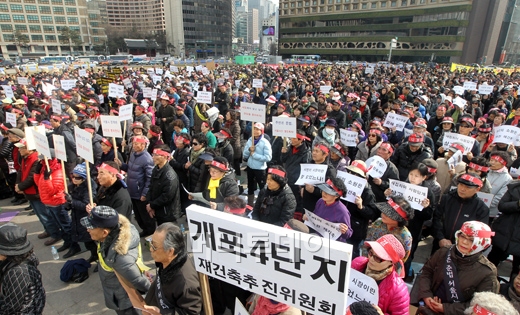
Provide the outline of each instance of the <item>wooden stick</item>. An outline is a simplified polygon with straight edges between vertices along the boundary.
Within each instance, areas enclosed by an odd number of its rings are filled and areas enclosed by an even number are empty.
[[[94,204],[93,199],[92,187],[91,180],[90,169],[89,162],[85,160],[87,177],[87,181],[89,197],[90,204],[92,205]]]
[[[124,122],[123,131],[123,135],[122,133],[123,139],[124,141],[126,138],[126,132],[127,124],[127,120],[125,120]],[[124,154],[125,150],[125,146],[122,146],[122,151]]]
[[[112,140],[114,152],[114,159],[118,158],[117,149],[116,141],[115,137],[112,137]]]
[[[213,310],[211,296],[209,284],[208,276],[202,273],[198,273],[199,275],[199,279],[201,288],[203,304],[205,315],[213,315]]]
[[[44,159],[47,171],[50,172],[50,167],[48,162],[48,158],[45,156],[44,155]]]
[[[63,178],[64,182],[65,191],[68,195],[68,193],[67,176],[64,162],[65,161],[61,160],[61,166],[63,174]]]

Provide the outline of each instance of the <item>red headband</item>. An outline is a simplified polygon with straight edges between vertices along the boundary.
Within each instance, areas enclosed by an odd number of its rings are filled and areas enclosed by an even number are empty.
[[[330,186],[333,190],[337,192],[339,196],[343,196],[343,191],[336,187],[330,179],[329,178],[326,182],[326,184]]]
[[[491,127],[485,128],[481,128],[483,127],[477,129],[479,130],[477,131],[485,133],[490,133],[492,129]]]
[[[169,153],[166,151],[159,149],[154,149],[153,152],[153,154],[158,155],[164,156],[168,158],[170,157],[170,153]]]
[[[390,198],[387,202],[403,219],[407,220],[409,219],[408,216],[404,210],[396,203],[391,199]]]
[[[117,114],[118,114],[120,113],[116,110],[115,109],[111,109],[110,112]]]
[[[0,128],[4,130],[4,131],[8,131],[10,129],[8,128],[2,123],[1,125],[0,123]]]
[[[286,174],[286,173],[281,170],[276,169],[272,168],[269,168],[268,170],[268,174],[274,174],[279,176],[283,178],[285,178]]]
[[[155,137],[159,137],[162,133],[162,132],[157,133],[153,132],[155,131],[149,130],[150,134]],[[189,144],[189,139],[188,142]]]
[[[359,129],[360,130],[362,130],[363,129],[360,123],[356,121],[352,124],[352,125]]]
[[[461,179],[469,181],[475,184],[479,187],[481,187],[483,186],[483,182],[479,179],[471,175],[466,173],[466,174],[461,175]]]
[[[402,262],[397,253],[393,247],[391,243],[389,243],[386,239],[382,239],[379,243],[390,257],[391,258],[393,263]],[[404,273],[403,270],[405,268],[401,268],[401,273]]]
[[[223,171],[227,171],[228,169],[226,165],[221,163],[214,160],[213,160],[210,165],[219,169]]]
[[[90,133],[94,133],[96,131],[92,128],[84,128],[84,130]]]
[[[368,133],[374,133],[378,135],[381,135],[381,131],[378,129],[370,129],[370,132]]]
[[[466,117],[462,119],[461,122],[466,122],[472,125],[473,126],[475,126],[475,121],[473,119]]]
[[[422,143],[424,140],[425,139],[421,136],[423,135],[415,134],[411,134],[408,139],[410,143]]]
[[[387,150],[391,153],[395,152],[394,151],[394,150],[390,144],[388,143],[383,143],[379,146]]]
[[[115,175],[118,175],[119,173],[116,168],[113,167],[104,163],[102,163],[101,166],[98,167],[98,169],[102,169],[107,171]]]
[[[459,150],[463,153],[464,153],[464,147],[461,145],[454,143],[450,145],[452,146],[451,147],[455,148]]]
[[[467,225],[465,225],[463,224],[460,230],[460,231],[469,236],[477,237],[482,238],[489,238],[495,235],[495,232],[491,231],[481,230],[476,230],[472,229]]]
[[[111,147],[113,146],[111,142],[107,139],[106,138],[102,138],[102,142],[106,145],[110,147]]]
[[[354,161],[350,165],[358,168],[365,173],[367,172],[367,171],[366,167],[359,163],[360,162]]]
[[[428,172],[432,174],[436,173],[437,169],[436,168],[432,168],[427,166]]]
[[[232,138],[232,137],[229,133],[224,130],[220,130],[220,133],[226,137],[228,138]]]
[[[330,150],[329,149],[328,147],[322,144],[318,144],[314,146],[318,148],[321,150],[327,154],[328,154]]]
[[[479,165],[472,162],[469,163],[469,168],[471,168],[475,170],[483,172],[487,172],[489,171],[489,167]]]
[[[203,123],[202,121],[202,125],[204,125],[208,128],[210,128],[210,126],[208,122],[204,121]]]
[[[245,213],[246,209],[246,207],[242,208],[230,209],[232,208],[226,207],[229,212],[236,215],[243,214]]]
[[[148,143],[148,139],[147,139],[143,137],[134,137],[132,141],[138,143]]]
[[[486,309],[482,307],[477,304],[473,307],[473,312],[477,315],[498,315],[495,313],[491,312]]]
[[[51,119],[58,120],[56,121],[60,121],[63,119],[59,116],[55,115],[51,115]]]
[[[307,137],[303,135],[297,133],[296,136],[297,139],[303,140],[310,141],[310,138]]]
[[[337,143],[335,143],[333,147],[339,151],[342,155],[345,155],[345,152],[343,148]]]
[[[498,155],[494,155],[490,157],[492,158],[491,159],[499,162],[500,163],[504,166],[508,165],[507,164],[507,163],[503,158]]]

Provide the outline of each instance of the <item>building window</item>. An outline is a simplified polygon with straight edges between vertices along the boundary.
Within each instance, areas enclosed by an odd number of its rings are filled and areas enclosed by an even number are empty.
[[[2,22],[9,21],[10,23],[11,19],[11,18],[9,14],[0,14],[0,21],[4,21]]]
[[[39,7],[40,13],[45,14],[49,14],[51,13],[51,9],[50,6],[41,6]]]
[[[313,8],[311,8],[311,12],[316,13],[317,12],[317,8],[315,7]]]
[[[302,9],[297,9],[298,14],[302,14]]]
[[[74,5],[72,6],[76,5],[76,4],[75,0],[65,0],[65,5]]]
[[[288,3],[284,3],[284,8],[288,8]]]
[[[11,11],[12,12],[23,12],[23,8],[22,5],[12,4],[10,5]]]
[[[377,8],[377,3],[376,2],[372,2],[371,4],[371,8],[373,9]]]
[[[391,7],[396,7],[397,5],[397,1],[391,1]]]
[[[49,0],[38,0],[38,3],[45,4],[49,4]]]
[[[353,4],[352,7],[353,10],[357,10],[358,8],[358,4]]]
[[[310,1],[305,1],[305,6],[310,6]]]
[[[97,22],[90,22],[91,27],[99,27],[99,23]]]
[[[76,26],[71,26],[68,28],[72,31],[78,31],[79,32],[80,31],[80,27]]]
[[[294,8],[296,4],[294,2],[290,4],[291,8]]]
[[[97,14],[93,14],[91,13],[89,14],[88,15],[89,19],[93,20],[97,20],[98,19],[98,15]]]
[[[346,4],[344,5],[343,6],[343,10],[347,10],[346,11],[350,10],[350,5]]]
[[[9,12],[8,5],[6,4],[0,4],[0,11],[3,12]]]
[[[64,8],[62,7],[53,7],[53,13],[56,14],[64,14]]]
[[[79,24],[79,19],[76,17],[68,17],[67,19],[69,24]]]
[[[43,31],[46,33],[54,33],[55,31],[55,30],[54,26],[50,25],[43,25]]]
[[[27,19],[29,23],[39,23],[39,16],[37,15],[27,15]]]
[[[100,42],[100,38],[98,37],[93,37],[93,41],[96,43]]]
[[[15,30],[25,32],[27,32],[27,26],[25,25],[15,25]]]
[[[30,25],[29,28],[30,31],[33,32],[41,32],[41,28],[40,25]]]
[[[387,6],[387,2],[386,1],[382,1],[384,2],[381,2],[381,8],[385,8]]]
[[[14,23],[15,22],[25,22],[25,16],[23,15],[12,15]]]
[[[368,7],[369,6],[365,3],[362,4],[362,9],[367,9]]]
[[[416,0],[410,0],[410,5],[415,5],[416,4]]]
[[[37,6],[33,5],[25,5],[25,9],[26,13],[35,13],[39,12],[37,10]]]
[[[43,40],[43,36],[41,35],[31,35],[31,40],[37,42],[42,42]]]
[[[23,2],[28,3],[36,3],[36,0],[26,0]]]
[[[55,42],[56,40],[56,36],[54,35],[45,35],[45,41],[51,41]]]
[[[335,8],[336,11],[340,11],[341,9],[341,5],[336,5]]]
[[[60,17],[56,16],[58,17],[54,17],[55,23],[58,24],[65,24],[66,22],[65,17]]]
[[[309,13],[309,9],[307,8],[305,8],[305,13]]]
[[[302,1],[299,1],[297,4],[298,7],[302,7],[303,4]]]
[[[14,35],[12,34],[3,34],[4,41],[9,42],[15,41],[14,40]]]
[[[8,24],[1,24],[0,26],[0,30],[4,32],[11,32],[13,29],[12,25]]]
[[[63,1],[62,0],[52,0],[52,4],[61,4],[59,5],[63,4]]]
[[[325,8],[324,7],[320,7],[319,10],[321,12],[325,12]]]

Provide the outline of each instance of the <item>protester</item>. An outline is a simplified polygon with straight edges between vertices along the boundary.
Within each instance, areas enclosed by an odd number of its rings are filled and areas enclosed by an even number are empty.
[[[516,311],[520,312],[520,274],[518,274],[513,277],[511,277],[509,283],[504,283],[500,285],[500,294],[506,298],[513,306],[516,310]]]
[[[254,200],[254,193],[257,187],[261,189],[266,185],[266,174],[267,162],[271,160],[272,156],[272,152],[271,145],[264,135],[264,125],[260,123],[255,123],[253,130],[253,137],[249,138],[244,148],[243,153],[244,160],[247,160],[248,204],[253,206]]]
[[[211,209],[222,211],[224,210],[224,199],[227,197],[239,195],[239,191],[233,171],[229,168],[229,164],[227,159],[223,157],[215,157],[209,166],[209,170],[210,176],[203,192],[204,198],[210,202]]]
[[[98,169],[98,174],[97,178],[100,187],[94,200],[96,203],[87,205],[87,212],[89,212],[97,205],[107,206],[116,210],[120,214],[129,220],[132,212],[132,204],[130,196],[126,188],[126,183],[118,177],[120,172],[119,165],[115,162],[107,162],[102,164]]]

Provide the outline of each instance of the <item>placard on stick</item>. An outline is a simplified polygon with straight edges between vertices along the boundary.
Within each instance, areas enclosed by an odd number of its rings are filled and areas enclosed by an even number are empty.
[[[36,126],[30,127],[26,126],[24,130],[26,137],[27,145],[27,149],[30,150],[36,150],[36,145],[34,141],[34,138],[32,134],[38,132],[42,134],[45,134],[45,127],[43,126]]]
[[[61,103],[60,101],[56,99],[52,99],[51,101],[52,107],[52,111],[57,114],[61,115],[62,112],[61,107]]]
[[[7,112],[5,113],[6,117],[6,122],[11,124],[14,127],[18,126],[17,125],[17,123],[16,114],[14,113]]]
[[[116,116],[102,115],[100,116],[101,120],[101,125],[103,133],[103,136],[107,138],[110,137],[118,138],[122,138],[122,133],[121,128],[120,117]]]
[[[202,103],[208,104],[212,104],[212,92],[202,91],[198,91],[197,94],[197,102]]]
[[[51,153],[49,145],[47,136],[46,135],[39,132],[33,132],[32,134],[33,138],[34,143],[35,141],[36,151],[37,151],[42,154],[46,157],[50,159],[52,159]]]
[[[132,118],[133,105],[132,104],[128,104],[128,105],[121,106],[119,109],[119,117],[120,121],[131,120]]]
[[[92,136],[89,132],[82,129],[76,126],[75,130],[76,150],[78,155],[83,158],[90,163],[94,164],[93,152],[92,143]]]
[[[62,161],[68,162],[67,161],[67,157],[65,145],[64,137],[60,135],[53,135],[53,139],[55,154],[56,158]]]
[[[242,120],[254,122],[258,122],[265,123],[266,119],[266,106],[261,104],[256,104],[252,103],[242,102],[240,108],[240,115]]]
[[[280,116],[276,117],[273,117],[272,121],[272,125],[273,131],[272,129],[273,136],[279,136],[284,137],[295,138],[296,136],[296,131],[297,127],[296,118],[294,117],[289,117]]]

